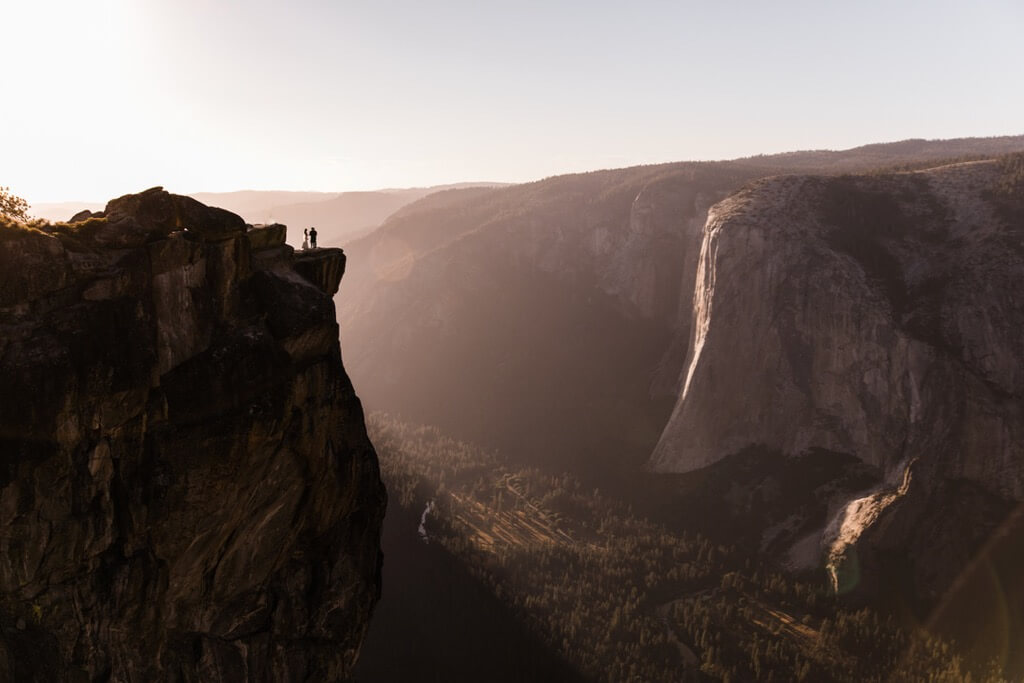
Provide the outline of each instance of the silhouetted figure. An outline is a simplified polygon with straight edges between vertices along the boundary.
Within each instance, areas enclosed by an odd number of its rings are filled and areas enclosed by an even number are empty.
[[[302,250],[308,250],[310,246],[309,241],[309,230],[304,228],[304,240],[302,244]]]
[[[316,249],[317,247],[317,232],[314,226],[309,229],[309,239],[311,248]]]

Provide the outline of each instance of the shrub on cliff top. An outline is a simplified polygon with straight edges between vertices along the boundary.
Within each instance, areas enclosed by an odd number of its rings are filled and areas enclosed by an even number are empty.
[[[33,233],[45,232],[41,228],[46,225],[45,221],[38,219],[32,220],[28,222],[22,222],[0,214],[0,237],[12,237],[27,236]]]
[[[0,186],[0,216],[8,218],[17,221],[26,222],[31,218],[28,214],[29,205],[25,199],[11,193],[9,188]]]

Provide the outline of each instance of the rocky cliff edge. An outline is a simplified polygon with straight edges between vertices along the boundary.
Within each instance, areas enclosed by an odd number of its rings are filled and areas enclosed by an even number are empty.
[[[323,681],[347,678],[380,591],[380,527],[386,502],[374,451],[366,435],[360,404],[342,365],[332,297],[344,271],[344,254],[336,248],[296,254],[284,242],[285,226],[248,226],[235,215],[156,188],[110,201],[103,213],[77,215],[72,223],[30,227],[0,223],[0,679],[24,681],[164,680],[169,681]]]

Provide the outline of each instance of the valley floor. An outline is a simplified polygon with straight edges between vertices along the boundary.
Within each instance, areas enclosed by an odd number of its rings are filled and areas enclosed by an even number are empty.
[[[358,680],[571,681],[807,680],[811,681],[960,680],[970,670],[975,680],[1000,680],[993,668],[968,664],[945,643],[912,627],[896,616],[845,603],[830,593],[824,572],[787,575],[748,544],[731,545],[715,540],[706,523],[664,525],[658,519],[657,485],[631,501],[582,484],[574,475],[508,466],[497,455],[449,438],[435,429],[408,426],[381,414],[368,420],[391,498],[385,534],[385,588],[358,668]],[[425,525],[427,540],[416,531],[427,503],[433,502]]]

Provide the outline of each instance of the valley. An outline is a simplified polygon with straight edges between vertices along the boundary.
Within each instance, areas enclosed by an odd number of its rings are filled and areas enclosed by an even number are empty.
[[[833,593],[822,570],[793,574],[780,571],[753,547],[725,544],[725,538],[667,526],[638,511],[630,502],[584,487],[574,475],[544,473],[537,468],[514,469],[490,452],[447,437],[436,429],[410,426],[379,413],[369,416],[368,428],[380,455],[383,476],[391,495],[387,535],[403,533],[404,545],[386,552],[385,561],[402,563],[406,572],[424,569],[409,557],[429,552],[461,567],[459,575],[435,574],[428,591],[467,595],[482,588],[502,607],[495,612],[521,626],[532,638],[507,644],[518,661],[539,663],[528,677],[520,667],[500,668],[513,680],[560,680],[564,673],[542,668],[552,656],[590,681],[776,680],[828,681],[955,680],[971,671],[974,680],[1000,680],[994,663],[961,658],[945,641],[898,613],[849,604]],[[398,668],[403,659],[375,651],[375,641],[414,640],[439,629],[446,634],[463,621],[468,599],[455,597],[436,605],[426,624],[408,623],[410,601],[388,603],[386,588],[357,672],[361,681],[382,681],[385,663]],[[459,668],[444,657],[487,669],[486,655],[459,648],[446,654],[443,639],[435,645],[431,666],[450,675]],[[413,532],[418,515],[428,500],[434,502],[427,523],[429,544]],[[391,677],[414,676],[412,669],[391,668]],[[714,496],[705,496],[699,503],[714,506]]]
[[[1018,503],[1019,343],[1013,321],[1024,321],[1019,308],[1019,154],[980,160],[990,149],[1018,150],[1024,139],[881,145],[843,152],[601,171],[506,188],[447,191],[410,204],[348,249],[353,265],[337,298],[347,363],[369,408],[394,415],[372,421],[393,506],[418,515],[430,504],[425,530],[553,654],[590,680],[916,680],[917,672],[987,680],[1022,671],[1022,652],[990,642],[1017,642],[1022,631],[1015,562],[1005,554],[992,582],[964,578],[994,533],[1021,538],[1008,519]],[[1007,619],[977,623],[994,641],[966,638],[955,617],[970,603],[993,604],[1005,590]]]

